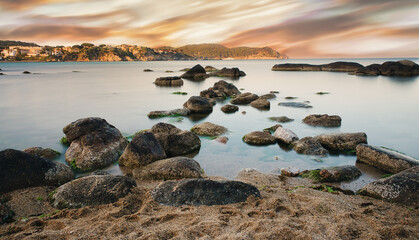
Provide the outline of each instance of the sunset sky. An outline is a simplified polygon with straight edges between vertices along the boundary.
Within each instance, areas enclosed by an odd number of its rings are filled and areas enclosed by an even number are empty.
[[[178,47],[187,44],[210,43],[220,43],[228,47],[243,46],[260,47],[269,46],[294,58],[335,57],[419,57],[419,0],[413,0],[248,0],[117,0],[0,0],[0,39],[28,41],[44,45],[72,45],[87,42],[98,44],[134,44],[153,47],[167,45]]]

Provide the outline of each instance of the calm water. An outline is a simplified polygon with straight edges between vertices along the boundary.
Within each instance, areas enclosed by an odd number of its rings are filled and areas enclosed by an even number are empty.
[[[255,168],[264,172],[269,172],[277,168],[293,166],[303,169],[349,164],[355,164],[356,156],[331,156],[323,158],[301,155],[281,149],[277,144],[264,147],[250,146],[242,142],[242,136],[249,132],[266,128],[276,124],[269,121],[267,117],[284,115],[296,120],[282,125],[293,130],[300,138],[324,133],[343,132],[367,132],[369,144],[392,148],[419,159],[419,78],[375,77],[352,76],[345,73],[317,72],[274,72],[270,70],[274,64],[292,62],[319,64],[338,61],[334,59],[321,60],[273,60],[145,62],[88,63],[0,63],[0,67],[6,75],[0,76],[0,149],[13,148],[22,150],[34,146],[49,147],[65,153],[65,148],[59,144],[59,139],[63,136],[62,129],[67,124],[80,118],[92,116],[102,117],[115,126],[126,136],[141,130],[150,128],[159,121],[169,122],[182,129],[189,129],[197,123],[208,121],[227,127],[230,131],[227,135],[230,141],[225,145],[208,138],[202,138],[202,147],[199,154],[194,157],[209,175],[218,175],[234,178],[242,168]],[[195,122],[185,117],[182,122],[172,122],[173,118],[151,120],[145,115],[152,110],[167,110],[181,107],[188,98],[211,86],[217,81],[224,78],[212,77],[201,82],[185,81],[183,87],[169,88],[156,87],[152,82],[158,77],[181,75],[180,69],[193,66],[198,63],[218,67],[238,67],[248,75],[237,80],[227,80],[238,87],[257,94],[265,94],[272,90],[280,91],[276,99],[272,100],[270,111],[260,111],[249,106],[240,106],[240,111],[233,114],[224,114],[219,108],[228,102],[218,102],[214,108],[214,112],[204,119]],[[302,118],[310,114],[324,114],[338,114],[343,119],[341,128],[312,127],[301,123]],[[297,101],[311,101],[312,109],[296,109],[278,106],[288,96],[298,97]],[[349,59],[364,64],[381,63],[390,59]],[[172,91],[183,91],[189,94],[185,96],[172,95]],[[115,173],[119,172],[118,166],[113,166],[107,169]],[[328,91],[328,95],[315,95],[319,91]],[[35,73],[28,75],[21,74],[25,70]],[[154,69],[154,72],[142,72],[146,68]],[[164,73],[168,69],[174,73]],[[417,63],[419,59],[411,59]],[[243,116],[242,111],[248,112]]]

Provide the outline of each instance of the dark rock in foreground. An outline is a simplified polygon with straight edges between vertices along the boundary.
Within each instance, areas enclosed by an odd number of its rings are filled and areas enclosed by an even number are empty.
[[[260,131],[255,131],[247,134],[243,137],[243,141],[251,145],[267,145],[274,144],[277,142],[276,138],[269,133],[270,132]]]
[[[191,113],[211,113],[213,110],[213,106],[210,101],[209,101],[205,98],[197,96],[191,96],[188,101],[184,103],[183,107],[184,107],[190,110]]]
[[[233,104],[238,104],[236,105],[244,104],[242,105],[248,104],[257,99],[258,99],[258,95],[250,93],[251,92],[247,92],[239,95],[235,98],[230,101]]]
[[[170,116],[187,116],[190,114],[190,110],[186,108],[182,108],[178,109],[163,111],[151,111],[147,116],[150,118],[158,118]]]
[[[180,77],[176,76],[174,77],[161,77],[156,79],[154,83],[155,85],[160,86],[181,86],[183,85],[183,81]]]
[[[247,75],[242,71],[241,71],[237,68],[221,68],[223,69],[207,74],[210,76],[227,77],[228,77],[236,78]]]
[[[125,197],[136,185],[135,181],[125,176],[101,175],[94,175],[77,179],[70,182],[59,187],[53,195],[53,205],[58,208],[80,208],[86,206],[105,204],[116,202],[120,198]]]
[[[355,150],[358,144],[365,143],[367,143],[367,136],[365,133],[359,132],[361,133],[345,133],[327,134],[319,135],[314,138],[321,143],[321,145],[327,149],[332,150],[340,151],[351,150]]]
[[[356,167],[351,165],[344,165],[346,166],[329,167],[331,168],[322,169],[319,173],[322,182],[335,182],[348,181],[353,180],[357,178],[362,174],[360,170]]]
[[[277,105],[288,107],[299,108],[312,108],[312,106],[306,103],[302,102],[282,102]]]
[[[412,167],[419,165],[419,160],[413,158],[400,153],[379,147],[364,144],[360,144],[356,147],[357,161],[364,163],[375,167],[386,172],[393,173],[397,173]]]
[[[419,207],[419,165],[408,169],[389,177],[370,183],[361,189],[359,192],[362,195],[369,196],[374,198],[381,199],[391,202],[399,203],[414,207]]]
[[[296,152],[302,154],[311,155],[326,156],[329,152],[316,140],[312,137],[305,137],[301,139],[294,143],[293,148]]]
[[[226,104],[228,105],[223,105],[225,106],[221,107],[221,111],[223,111],[225,113],[233,113],[239,110],[239,107],[234,105]]]
[[[8,149],[0,152],[0,194],[12,191],[18,189],[39,186],[58,186],[72,180],[74,175],[70,168],[64,164],[37,157],[21,151],[10,149]]]
[[[206,77],[206,72],[204,68],[200,65],[198,65],[200,64],[196,65],[190,69],[186,71],[182,76],[181,74],[181,78],[191,79],[203,77]]]
[[[56,158],[61,155],[59,152],[54,150],[50,148],[32,147],[24,150],[24,152],[25,152],[34,156],[50,160],[52,160]]]
[[[228,129],[222,126],[208,122],[203,122],[205,123],[198,124],[192,127],[190,131],[194,132],[199,135],[208,136],[217,136],[225,133],[229,130]]]
[[[134,178],[144,180],[173,180],[177,179],[198,178],[202,178],[202,170],[198,162],[193,159],[185,157],[176,157],[157,161],[143,167],[134,169],[133,174]]]
[[[304,118],[303,121],[305,123],[309,125],[315,126],[332,127],[337,127],[341,126],[341,121],[342,121],[341,117],[340,117],[336,115],[332,115],[322,114],[323,115],[317,114],[313,114],[315,115],[310,115]]]
[[[260,197],[260,192],[256,187],[242,182],[234,181],[217,181],[202,179],[190,179],[192,180],[169,181],[162,183],[153,190],[151,194],[154,200],[159,203],[172,206],[189,205],[222,205],[243,202],[250,196]]]

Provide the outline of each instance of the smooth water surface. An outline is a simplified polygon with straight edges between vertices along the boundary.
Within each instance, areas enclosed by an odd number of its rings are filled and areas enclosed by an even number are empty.
[[[332,72],[276,72],[270,70],[273,65],[279,63],[303,63],[320,64],[338,61],[335,59],[324,59],[320,60],[265,60],[139,62],[37,63],[0,63],[0,67],[5,75],[0,76],[0,149],[13,148],[22,150],[32,146],[49,147],[65,153],[65,148],[58,141],[63,136],[62,127],[80,118],[95,116],[102,117],[115,126],[126,136],[130,135],[140,130],[148,129],[160,121],[171,123],[182,129],[189,129],[197,123],[207,121],[226,126],[230,131],[227,135],[229,141],[225,145],[205,137],[201,137],[202,145],[199,154],[194,157],[208,175],[218,175],[233,178],[242,168],[255,168],[264,172],[270,172],[278,168],[294,166],[300,169],[310,169],[328,166],[355,164],[356,157],[340,155],[323,158],[300,155],[276,145],[261,147],[250,146],[242,142],[242,137],[247,133],[269,127],[276,124],[267,119],[272,116],[287,116],[296,120],[282,125],[292,130],[300,137],[313,136],[324,133],[345,132],[367,132],[369,144],[395,149],[413,157],[419,158],[419,77],[408,78],[388,77],[364,77]],[[183,87],[158,87],[153,84],[156,77],[181,75],[180,69],[193,66],[198,63],[204,66],[209,65],[219,68],[226,67],[238,67],[248,75],[237,80],[226,79],[244,92],[249,91],[258,94],[264,94],[276,89],[279,93],[276,99],[271,100],[271,109],[267,111],[260,111],[249,106],[239,106],[240,110],[233,114],[225,114],[219,109],[229,101],[217,103],[212,114],[198,122],[184,117],[183,122],[174,122],[175,118],[149,119],[146,114],[153,110],[167,110],[181,107],[188,98],[212,86],[216,81],[226,78],[212,77],[200,82],[185,80]],[[338,114],[343,119],[341,128],[311,127],[300,122],[308,114],[325,114]],[[277,105],[288,96],[298,97],[295,101],[309,101],[313,108],[309,109],[296,109]],[[384,62],[389,59],[348,59],[365,65]],[[183,91],[189,94],[185,96],[170,94],[175,91]],[[118,165],[107,168],[114,173],[119,173]],[[331,92],[326,95],[316,95],[320,91]],[[142,72],[145,68],[153,69],[155,72]],[[26,69],[34,74],[21,74]],[[168,69],[174,73],[165,73]],[[59,161],[64,161],[63,155]]]

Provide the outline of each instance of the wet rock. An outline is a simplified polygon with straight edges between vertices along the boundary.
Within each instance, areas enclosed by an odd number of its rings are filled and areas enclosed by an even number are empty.
[[[190,114],[190,110],[186,108],[180,108],[182,109],[178,109],[163,111],[151,111],[147,116],[150,118],[158,118],[170,116],[187,116]]]
[[[321,179],[319,180],[322,182],[335,182],[348,181],[353,180],[357,178],[362,174],[360,170],[354,166],[348,165],[344,165],[346,166],[341,166],[333,167],[322,169],[319,173]]]
[[[302,154],[311,155],[324,156],[328,154],[329,152],[324,148],[322,146],[319,142],[312,137],[305,137],[301,139],[294,143],[293,148],[296,152]]]
[[[271,133],[275,132],[279,127],[282,127],[282,125],[278,124],[275,125],[268,128],[263,129],[263,131]]]
[[[168,181],[161,184],[154,189],[151,194],[154,200],[158,203],[171,206],[190,205],[222,205],[243,202],[250,196],[260,197],[260,192],[256,187],[242,182],[234,181],[216,181],[204,179],[187,179],[189,180],[172,181]]]
[[[13,218],[14,214],[13,212],[8,205],[5,204],[0,201],[0,224],[13,222]]]
[[[233,113],[239,110],[239,107],[238,106],[227,104],[229,105],[223,105],[225,106],[221,107],[221,111],[223,111],[225,113]]]
[[[153,70],[149,69],[145,69],[142,71],[147,72],[153,72]]]
[[[116,202],[120,198],[124,197],[131,192],[131,191],[136,185],[135,181],[125,176],[101,175],[90,176],[84,177],[74,180],[59,187],[53,195],[53,205],[57,208],[80,208],[86,206],[105,204]]]
[[[71,143],[65,154],[65,158],[67,163],[74,168],[84,171],[101,168],[109,165],[117,160],[129,142],[122,135],[117,128],[107,123],[104,119],[91,117],[89,118],[80,119],[64,127],[63,131],[66,135],[67,140]]]
[[[226,144],[229,139],[225,136],[219,136],[221,137],[217,137],[215,140],[218,142],[223,143],[221,144]]]
[[[222,68],[222,69],[208,74],[211,76],[225,77],[229,77],[236,78],[247,75],[242,71],[241,71],[237,68]]]
[[[381,74],[385,76],[402,76],[406,77],[413,76],[418,76],[419,74],[419,65],[409,60],[400,60],[402,61],[395,62],[389,61],[382,64],[380,68]]]
[[[259,99],[272,99],[276,98],[276,95],[273,93],[270,93],[266,94],[259,96]]]
[[[294,177],[298,176],[300,172],[297,168],[293,167],[289,167],[285,168],[281,168],[280,172],[282,176],[293,177]]]
[[[335,62],[327,64],[321,65],[322,72],[323,71],[344,72],[356,72],[358,69],[364,67],[361,64],[353,62],[344,62],[338,61],[340,62]]]
[[[321,67],[320,65],[302,64],[294,64],[289,63],[285,64],[279,64],[275,65],[272,67],[272,71],[321,71]]]
[[[250,93],[251,92],[247,92],[239,95],[235,98],[230,101],[233,104],[244,104],[242,105],[248,104],[257,99],[258,99],[258,95]]]
[[[30,154],[34,156],[50,160],[52,160],[56,158],[62,154],[50,148],[32,147],[24,150],[23,152]]]
[[[412,167],[419,165],[419,160],[413,158],[397,152],[387,149],[380,147],[363,144],[359,144],[356,148],[357,161],[373,166],[383,171],[391,173],[397,173]]]
[[[282,123],[285,123],[290,122],[295,120],[290,118],[289,118],[285,116],[282,116],[278,117],[269,117],[269,120]]]
[[[348,150],[355,150],[356,146],[359,144],[363,143],[367,143],[367,135],[364,133],[361,132],[357,133],[345,133],[327,134],[319,135],[315,137],[316,140],[320,142],[322,146],[329,150],[343,151]]]
[[[269,133],[264,131],[255,131],[247,134],[243,137],[243,141],[251,145],[266,145],[275,144],[277,140],[276,139],[276,138]]]
[[[64,164],[37,157],[24,152],[12,149],[8,149],[0,152],[0,194],[12,191],[18,189],[39,186],[58,186],[72,180],[74,175],[70,168]]]
[[[137,133],[133,138],[126,148],[124,152],[119,159],[119,165],[133,168],[147,165],[158,160],[166,158],[166,154],[163,148],[160,143],[154,135],[153,133],[149,132],[143,132],[141,133]]]
[[[261,99],[259,98],[255,100],[250,103],[251,106],[255,108],[262,109],[270,109],[270,102],[268,100],[264,99]]]
[[[184,103],[184,107],[190,110],[191,113],[211,113],[213,110],[213,105],[205,98],[197,96],[191,96],[188,101]]]
[[[210,66],[207,66],[204,68],[206,72],[210,72],[217,71],[219,70],[214,67]]]
[[[303,119],[303,122],[309,125],[315,126],[332,127],[337,127],[341,126],[341,121],[342,121],[341,117],[340,117],[336,115],[332,115],[322,114],[323,115],[318,114],[314,114],[308,116]]]
[[[381,74],[380,67],[381,69],[381,65],[379,64],[372,64],[365,67],[362,67],[356,70],[355,75],[366,76],[377,76]]]
[[[160,86],[181,86],[183,85],[183,81],[180,77],[176,76],[174,77],[161,77],[156,79],[154,83],[155,85]]]
[[[166,123],[159,123],[154,125],[150,131],[153,133],[160,143],[166,153],[167,157],[172,157],[179,156],[187,154],[198,151],[201,146],[201,142],[197,134],[189,131],[183,131],[173,125]]]
[[[288,107],[299,108],[312,108],[312,106],[304,102],[282,102],[277,105]]]
[[[96,170],[91,173],[88,175],[111,175],[109,173],[103,170]]]
[[[297,99],[297,97],[288,96],[284,98],[287,100],[290,100]]]
[[[228,129],[222,126],[208,122],[203,122],[205,123],[198,124],[192,127],[191,131],[194,132],[199,135],[208,136],[217,136],[225,133],[229,130]]]
[[[396,174],[386,178],[370,183],[364,187],[359,191],[359,194],[385,200],[391,202],[399,203],[414,207],[419,207],[419,165],[408,169]]]
[[[206,90],[201,91],[200,94],[201,97],[209,98],[224,97],[222,98],[235,96],[241,93],[240,92],[234,85],[223,80],[220,80],[214,84],[214,86]]]
[[[295,133],[288,129],[282,127],[278,127],[274,133],[273,136],[279,140],[279,141],[284,143],[286,144],[290,144],[295,141],[299,140],[298,136]]]
[[[202,178],[202,170],[198,162],[193,159],[185,157],[176,157],[157,161],[143,167],[134,169],[133,174],[134,178],[144,180],[173,180],[177,179],[198,178]]]
[[[190,69],[186,71],[182,76],[181,74],[181,78],[186,78],[186,79],[190,78],[192,79],[196,78],[203,77],[206,75],[206,71],[205,70],[200,64],[196,65]]]
[[[24,71],[21,73],[26,74],[30,74],[32,73],[28,71]]]

